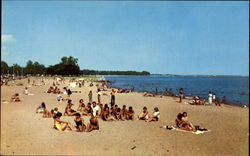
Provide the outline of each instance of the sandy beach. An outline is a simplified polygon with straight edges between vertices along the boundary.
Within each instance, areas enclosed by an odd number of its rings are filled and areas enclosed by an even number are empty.
[[[56,94],[43,93],[54,83],[52,79],[45,79],[46,85],[29,87],[29,92],[35,94],[28,96],[23,94],[24,87],[28,86],[26,78],[22,80],[18,80],[10,86],[1,86],[1,155],[101,155],[150,155],[189,156],[193,155],[204,156],[246,156],[249,152],[248,144],[249,136],[249,108],[245,108],[227,105],[220,107],[214,105],[210,106],[199,106],[191,105],[183,103],[178,103],[178,98],[170,97],[143,97],[143,93],[116,93],[116,103],[120,108],[122,105],[133,106],[136,117],[140,114],[145,105],[152,114],[153,108],[157,106],[160,110],[160,120],[157,122],[146,122],[137,120],[133,121],[122,121],[104,122],[99,118],[100,130],[89,132],[91,133],[70,131],[60,132],[53,128],[53,118],[42,118],[42,114],[35,113],[37,107],[44,101],[48,110],[58,107],[60,112],[64,112],[66,102],[60,102],[56,101]],[[196,125],[207,128],[212,131],[201,134],[195,134],[173,130],[167,130],[159,127],[165,125],[174,125],[177,114],[184,111],[188,113],[189,121]],[[80,93],[74,93],[70,96],[73,102],[73,109],[77,109],[79,99],[83,99],[85,104],[87,103],[89,90],[93,90],[93,100],[97,101],[96,87],[89,87],[86,83],[85,86],[80,88],[70,88],[73,90],[83,91]],[[3,99],[9,101],[11,96],[15,93],[20,93],[21,102],[3,103]],[[102,91],[102,93],[107,93],[108,96],[101,96],[102,104],[110,103],[110,90],[108,91]],[[62,120],[69,121],[74,125],[74,117],[66,116],[62,116]],[[89,121],[89,116],[83,116],[86,125]],[[68,84],[58,86],[60,90]],[[14,85],[20,82],[23,83],[23,86]]]

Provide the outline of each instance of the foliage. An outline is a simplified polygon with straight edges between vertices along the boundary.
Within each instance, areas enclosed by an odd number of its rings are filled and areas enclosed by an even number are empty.
[[[32,75],[42,74],[53,75],[71,76],[86,75],[150,75],[150,73],[146,71],[139,72],[135,71],[102,71],[83,69],[85,70],[80,70],[80,68],[78,64],[78,59],[71,56],[67,57],[65,56],[61,58],[61,62],[57,64],[48,66],[47,69],[44,65],[37,62],[33,62],[30,60],[27,62],[25,67],[22,67],[17,64],[12,64],[14,65],[9,67],[7,63],[3,61],[1,61],[1,73],[2,75],[6,74],[27,75],[27,74]]]

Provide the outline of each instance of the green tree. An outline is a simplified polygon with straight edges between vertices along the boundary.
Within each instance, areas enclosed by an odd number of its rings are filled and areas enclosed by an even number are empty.
[[[6,74],[8,74],[9,67],[7,63],[3,61],[1,61],[1,75]]]

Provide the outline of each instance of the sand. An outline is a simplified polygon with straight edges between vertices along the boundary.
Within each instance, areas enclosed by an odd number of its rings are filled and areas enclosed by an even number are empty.
[[[147,106],[150,113],[152,113],[155,106],[159,107],[161,115],[160,121],[147,123],[143,121],[122,121],[106,122],[99,120],[100,127],[100,131],[85,132],[81,133],[72,131],[60,132],[53,128],[53,118],[42,118],[42,115],[35,113],[36,108],[44,101],[48,109],[58,107],[60,112],[63,112],[67,102],[60,102],[56,101],[56,95],[44,93],[52,84],[53,80],[48,78],[45,86],[32,86],[28,90],[35,95],[27,96],[22,94],[25,86],[27,86],[27,79],[15,81],[15,83],[23,82],[24,86],[17,86],[13,84],[10,86],[1,86],[1,101],[10,99],[11,95],[15,93],[20,93],[21,103],[5,103],[1,102],[1,155],[99,155],[158,155],[179,156],[184,155],[189,156],[194,155],[205,156],[228,155],[237,156],[243,156],[248,155],[249,151],[248,145],[249,133],[249,108],[245,108],[225,105],[221,107],[215,106],[196,106],[182,103],[178,103],[178,98],[166,97],[161,98],[155,97],[143,97],[143,93],[116,93],[116,103],[120,107],[124,104],[128,106],[133,106],[137,117],[142,110],[143,106]],[[188,113],[189,121],[196,125],[207,128],[212,131],[198,135],[187,132],[163,129],[158,127],[165,125],[174,125],[174,121],[178,113],[185,111]],[[79,88],[72,88],[72,90],[81,90],[83,93],[73,93],[71,97],[74,104],[73,109],[77,110],[79,98],[83,98],[86,104],[89,90],[93,90],[93,100],[97,100],[96,87],[85,87]],[[110,102],[110,96],[101,96],[103,104]],[[73,117],[63,116],[62,120],[69,121],[74,125]],[[89,117],[84,117],[85,124],[89,123]],[[64,85],[58,87],[62,89]],[[110,91],[105,92],[110,95]]]

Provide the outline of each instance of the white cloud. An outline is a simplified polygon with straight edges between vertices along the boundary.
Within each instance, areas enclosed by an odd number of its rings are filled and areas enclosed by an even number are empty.
[[[8,34],[2,34],[1,37],[1,43],[2,43],[1,47],[2,45],[1,50],[1,57],[4,59],[8,57],[9,53],[8,43],[11,43],[16,41],[14,37],[12,36],[14,35]]]
[[[13,35],[9,34],[3,34],[2,33],[1,38],[2,43],[6,43],[13,42],[15,41],[15,37],[14,39]]]

